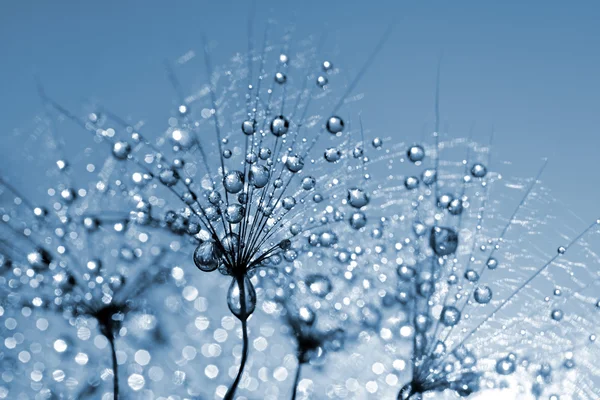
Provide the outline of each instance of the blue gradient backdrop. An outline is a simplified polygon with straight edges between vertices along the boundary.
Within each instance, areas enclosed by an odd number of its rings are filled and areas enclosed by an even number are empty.
[[[257,38],[262,30],[262,22],[268,17],[297,24],[297,37],[329,31],[323,52],[335,54],[334,62],[356,70],[393,16],[400,20],[386,47],[356,91],[364,93],[363,118],[372,135],[390,136],[400,141],[415,141],[422,137],[424,123],[431,132],[436,62],[443,53],[441,119],[451,136],[466,136],[470,126],[475,125],[475,137],[486,141],[492,126],[496,127],[495,160],[511,160],[522,175],[534,175],[545,155],[551,159],[544,179],[555,195],[586,220],[597,218],[600,192],[598,115],[600,103],[600,1],[434,1],[406,2],[312,1],[257,2]],[[152,119],[153,115],[164,115],[175,99],[164,72],[163,59],[173,60],[190,49],[199,50],[202,32],[218,45],[214,53],[214,64],[225,62],[235,51],[245,52],[248,2],[226,0],[222,1],[115,1],[93,2],[67,1],[5,1],[0,4],[0,123],[2,171],[23,178],[32,173],[25,164],[7,171],[16,160],[18,144],[10,133],[25,124],[43,109],[36,93],[34,76],[40,76],[50,93],[71,108],[77,109],[85,99],[92,97],[131,116]]]

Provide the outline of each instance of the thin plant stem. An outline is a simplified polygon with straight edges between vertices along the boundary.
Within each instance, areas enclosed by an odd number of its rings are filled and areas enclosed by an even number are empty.
[[[301,375],[301,370],[304,363],[299,357],[298,362],[298,368],[297,366],[294,382],[292,393],[291,400],[296,400],[298,384],[299,384],[299,380]]]
[[[233,400],[236,391],[242,376],[244,370],[248,355],[248,341],[247,320],[248,316],[246,313],[246,303],[245,292],[244,277],[243,275],[239,278],[237,278],[240,292],[240,304],[242,312],[240,320],[242,324],[243,341],[243,345],[241,363],[238,372],[237,376],[225,395],[224,400]]]
[[[118,366],[116,354],[115,341],[113,335],[109,335],[108,338],[110,344],[111,350],[112,359],[113,379],[113,399],[118,400],[119,396],[119,385],[118,370]]]

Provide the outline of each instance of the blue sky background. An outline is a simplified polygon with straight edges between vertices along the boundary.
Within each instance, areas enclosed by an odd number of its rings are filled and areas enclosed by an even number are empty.
[[[436,61],[443,52],[441,113],[443,124],[448,126],[450,136],[466,136],[470,125],[475,125],[475,136],[485,142],[492,126],[496,127],[495,160],[512,160],[518,173],[530,177],[539,168],[542,156],[551,158],[544,180],[554,194],[587,221],[600,215],[598,208],[600,160],[598,156],[600,141],[597,121],[600,103],[600,3],[593,1],[501,1],[423,1],[419,2],[383,1],[356,2],[311,0],[291,2],[258,2],[256,33],[262,32],[261,21],[268,17],[297,24],[298,37],[329,31],[324,53],[333,52],[336,64],[358,68],[392,17],[399,19],[397,28],[356,92],[366,94],[362,104],[364,122],[373,135],[390,136],[400,141],[420,140],[424,124],[432,125]],[[246,1],[120,1],[86,2],[73,1],[3,2],[0,6],[0,135],[7,137],[0,152],[2,173],[32,175],[27,166],[12,168],[19,143],[9,136],[12,130],[26,125],[42,108],[36,93],[34,77],[39,75],[52,95],[76,110],[87,97],[100,99],[112,108],[145,119],[171,108],[174,96],[165,75],[163,59],[174,59],[191,49],[200,50],[202,32],[217,44],[214,54],[214,64],[225,62],[235,51],[246,51],[246,22],[249,6]]]

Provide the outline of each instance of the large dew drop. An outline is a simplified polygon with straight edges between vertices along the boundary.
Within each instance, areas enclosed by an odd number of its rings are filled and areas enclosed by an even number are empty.
[[[225,219],[229,222],[233,224],[239,223],[243,218],[245,212],[245,208],[239,204],[232,204],[228,206],[227,207],[225,213]]]
[[[289,121],[283,116],[276,116],[272,121],[270,125],[270,129],[273,134],[277,137],[279,137],[287,133],[287,132],[289,128]]]
[[[482,304],[486,304],[490,302],[492,298],[492,290],[487,286],[480,286],[475,289],[474,294],[474,298],[477,303]]]
[[[244,320],[254,312],[256,305],[256,293],[253,285],[248,277],[244,276],[245,277],[241,280],[233,278],[227,294],[227,302],[230,310],[239,320]],[[239,287],[241,282],[243,287]]]
[[[341,157],[341,151],[335,148],[329,148],[325,150],[324,155],[325,160],[329,162],[338,162]]]
[[[407,154],[408,159],[412,162],[415,163],[419,162],[423,160],[425,156],[425,151],[423,147],[419,145],[413,145],[408,149]]]
[[[431,185],[436,182],[437,175],[435,170],[433,169],[428,169],[424,170],[421,176],[421,181],[426,185]]]
[[[460,311],[456,307],[450,306],[445,306],[442,310],[440,317],[441,322],[446,326],[450,327],[458,324],[460,320],[461,316]]]
[[[243,122],[241,127],[242,131],[245,135],[251,135],[255,133],[255,122],[253,121],[248,120]]]
[[[252,165],[250,169],[249,176],[250,182],[254,187],[259,188],[266,186],[269,181],[270,173],[268,168],[262,165]]]
[[[327,121],[326,125],[326,129],[332,134],[336,134],[343,131],[344,127],[344,122],[340,117],[336,116],[331,116]]]
[[[369,198],[363,189],[357,188],[352,188],[348,190],[348,194],[347,199],[349,204],[353,207],[359,209],[365,206],[369,203]]]
[[[294,155],[292,156],[288,156],[285,161],[285,164],[287,168],[290,172],[295,173],[299,172],[304,166],[304,162],[301,157],[297,156],[298,155]]]
[[[194,262],[197,267],[201,270],[207,272],[213,271],[218,267],[219,263],[219,258],[220,252],[215,242],[210,240],[202,243],[198,246],[194,252],[193,257]]]
[[[176,171],[170,168],[165,168],[167,169],[164,169],[160,172],[159,177],[160,181],[165,185],[169,187],[173,186],[178,182],[179,178],[179,177]]]
[[[458,236],[456,232],[451,228],[439,227],[435,227],[431,229],[430,240],[430,246],[436,255],[441,257],[449,255],[454,253],[458,246]]]
[[[352,214],[349,220],[350,226],[354,229],[358,230],[366,225],[367,221],[366,215],[362,212],[359,211]]]
[[[275,82],[276,82],[279,84],[283,84],[287,82],[287,76],[284,74],[280,72],[277,72],[274,77]]]
[[[118,159],[123,160],[127,158],[131,151],[131,147],[127,142],[123,142],[119,141],[119,142],[114,143],[112,152],[113,152],[114,157]]]
[[[311,176],[307,176],[302,179],[302,188],[305,190],[310,190],[314,188],[316,184],[316,182],[315,178]]]
[[[320,297],[324,297],[331,292],[332,288],[331,282],[327,276],[319,274],[313,274],[306,277],[305,282],[312,294]]]
[[[487,169],[483,164],[477,163],[472,166],[471,170],[471,174],[473,177],[480,178],[484,178],[487,173]]]
[[[239,192],[243,189],[244,183],[243,174],[239,171],[231,171],[226,174],[223,180],[223,184],[226,191],[234,194]]]

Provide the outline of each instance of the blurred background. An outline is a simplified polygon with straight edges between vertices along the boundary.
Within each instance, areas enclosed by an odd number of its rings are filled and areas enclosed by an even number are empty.
[[[493,126],[496,132],[491,169],[500,169],[500,161],[509,160],[520,176],[534,176],[544,156],[551,159],[543,180],[556,196],[586,221],[598,217],[598,147],[600,143],[597,122],[600,87],[598,68],[600,57],[600,4],[595,1],[562,2],[558,1],[449,2],[443,1],[414,2],[388,1],[355,2],[310,0],[294,2],[256,1],[254,36],[259,44],[266,19],[296,26],[296,39],[326,32],[322,52],[353,75],[392,19],[398,22],[388,42],[355,91],[364,95],[361,105],[363,120],[370,136],[390,137],[395,141],[413,142],[428,138],[433,128],[433,100],[437,62],[442,55],[441,96],[442,131],[449,137],[466,136],[472,126],[475,138],[486,143]],[[247,21],[251,2],[225,0],[164,2],[106,1],[99,3],[71,1],[51,2],[3,2],[0,6],[0,122],[2,173],[10,175],[15,183],[26,178],[35,185],[37,179],[22,161],[21,139],[13,133],[27,125],[42,109],[35,85],[36,76],[43,82],[48,92],[66,106],[78,110],[88,98],[98,99],[113,109],[137,118],[165,120],[165,111],[173,108],[174,95],[165,73],[164,60],[175,60],[190,50],[200,53],[203,33],[214,46],[213,63],[219,65],[247,49]]]

